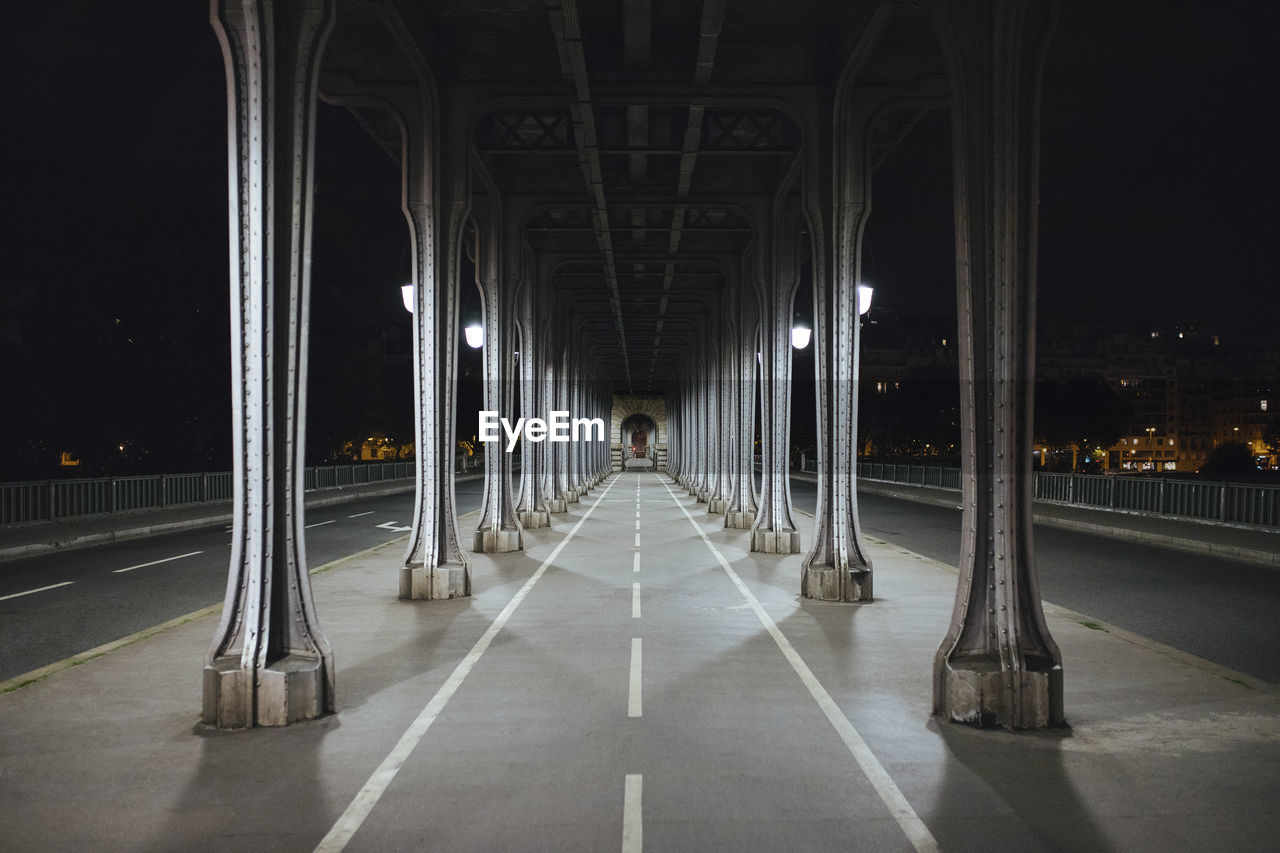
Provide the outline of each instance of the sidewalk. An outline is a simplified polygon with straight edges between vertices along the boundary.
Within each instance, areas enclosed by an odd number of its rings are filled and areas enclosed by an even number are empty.
[[[799,557],[750,554],[745,532],[725,530],[686,496],[676,505],[656,477],[625,475],[555,519],[555,528],[526,531],[524,553],[472,556],[474,597],[442,602],[406,602],[395,598],[400,542],[391,543],[317,570],[312,580],[320,621],[337,655],[337,715],[287,728],[224,733],[199,726],[201,663],[218,616],[211,612],[0,697],[0,820],[5,850],[314,850],[444,684],[457,686],[351,837],[346,850],[618,850],[627,818],[641,820],[647,850],[912,850],[912,844],[739,589],[719,566],[684,514],[684,506],[805,664],[942,850],[1271,851],[1280,832],[1280,689],[1051,605],[1046,618],[1063,654],[1069,728],[1044,732],[980,731],[930,718],[931,658],[947,625],[957,579],[954,568],[872,539],[878,601],[859,606],[798,599]],[[477,657],[477,642],[593,503],[604,498]],[[644,637],[643,715],[629,715],[627,671],[640,660],[633,637]],[[634,509],[643,546],[632,548]]]
[[[1262,528],[1252,529],[1244,527],[1118,511],[1071,506],[1035,501],[1033,511],[1034,523],[1181,551],[1201,554],[1273,568],[1280,568],[1280,530]],[[869,493],[959,509],[960,492],[933,487],[858,479],[858,489]]]

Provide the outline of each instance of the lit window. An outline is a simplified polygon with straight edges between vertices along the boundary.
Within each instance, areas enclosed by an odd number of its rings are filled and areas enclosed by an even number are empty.
[[[1264,399],[1260,401],[1260,411],[1268,411],[1268,401]]]

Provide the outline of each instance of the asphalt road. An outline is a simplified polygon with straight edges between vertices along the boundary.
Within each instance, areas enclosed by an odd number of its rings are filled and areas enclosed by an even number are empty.
[[[1274,683],[1280,683],[1280,571],[1037,525],[1036,550],[1043,599]],[[0,564],[0,681],[221,601],[225,586],[230,541],[225,528],[211,528]],[[318,566],[403,535],[392,528],[409,524],[412,500],[408,494],[375,498],[308,511],[307,561]],[[959,554],[959,511],[862,493],[859,501],[864,532],[954,566]],[[794,506],[812,513],[817,496],[813,482],[792,480]],[[457,484],[460,513],[479,507],[481,480]],[[55,584],[67,585],[15,597],[5,597]]]
[[[225,592],[230,551],[229,527],[219,526],[0,563],[0,682],[221,601]],[[409,526],[412,518],[413,495],[405,493],[310,509],[306,512],[308,565],[315,567],[403,536],[403,531],[388,528]],[[456,484],[459,513],[479,508],[484,481],[478,479]],[[14,597],[8,596],[57,584],[66,585]],[[388,579],[389,588],[394,592],[395,578]]]

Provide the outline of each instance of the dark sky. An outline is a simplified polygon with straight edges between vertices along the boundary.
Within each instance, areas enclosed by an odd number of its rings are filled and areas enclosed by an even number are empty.
[[[7,365],[20,417],[9,417],[0,437],[0,459],[11,459],[34,440],[55,448],[130,440],[154,449],[150,463],[172,471],[178,453],[193,467],[224,467],[229,425],[225,82],[221,57],[204,2],[108,3],[54,1],[9,7],[0,43],[5,104],[3,260],[0,269],[0,341],[26,340],[18,365]],[[1197,322],[1260,341],[1272,341],[1280,307],[1274,251],[1280,227],[1277,124],[1271,115],[1280,83],[1275,49],[1280,13],[1270,2],[1064,2],[1046,69],[1042,119],[1041,318]],[[320,116],[312,399],[344,399],[339,415],[310,439],[313,461],[341,435],[380,421],[401,430],[409,414],[405,397],[367,384],[360,400],[340,396],[360,379],[360,356],[397,341],[370,342],[380,326],[408,327],[395,290],[406,271],[395,167],[340,110],[325,108]],[[876,177],[866,270],[877,286],[877,306],[955,316],[947,116],[941,112],[923,123]],[[384,381],[399,382],[400,364]]]

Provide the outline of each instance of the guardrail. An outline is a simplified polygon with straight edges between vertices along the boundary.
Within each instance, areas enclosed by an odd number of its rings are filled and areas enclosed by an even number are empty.
[[[233,495],[232,473],[216,472],[54,480],[0,484],[0,526],[25,523],[44,522],[70,517],[184,506],[230,500]],[[311,491],[403,479],[412,479],[415,475],[413,462],[387,462],[305,468],[304,488]]]
[[[1256,526],[1280,527],[1280,487],[1275,486],[1118,476],[1035,472],[1032,493],[1035,500],[1071,505]],[[960,468],[882,463],[858,463],[858,477],[862,479],[922,485],[960,490]]]

